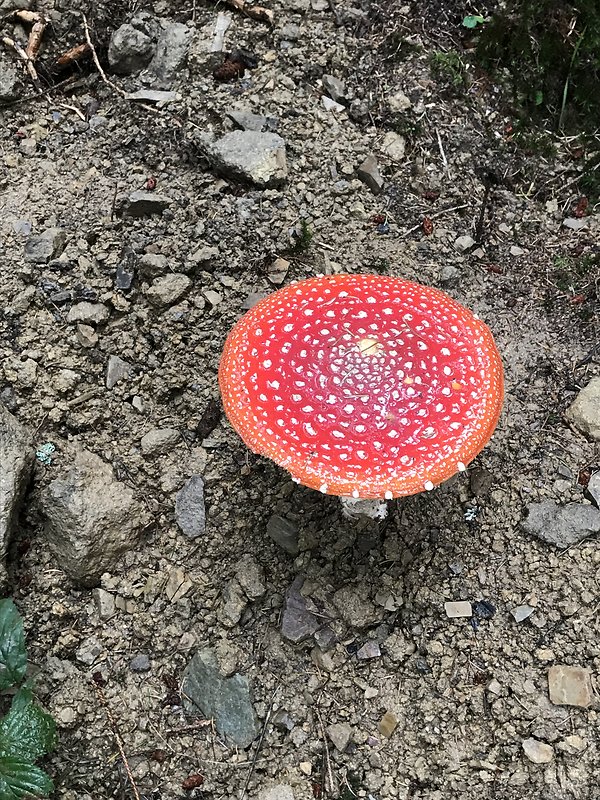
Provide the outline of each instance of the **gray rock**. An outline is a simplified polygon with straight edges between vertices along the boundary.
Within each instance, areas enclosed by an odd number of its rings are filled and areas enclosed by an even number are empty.
[[[25,248],[25,258],[27,261],[39,264],[46,264],[53,259],[56,258],[63,252],[66,241],[66,232],[60,228],[51,228],[44,231],[41,235],[31,236],[26,243]]]
[[[238,674],[225,679],[219,671],[217,658],[214,650],[206,648],[198,652],[188,666],[185,672],[183,691],[188,710],[194,710],[189,701],[198,708],[206,718],[214,719],[216,730],[241,748],[248,748],[257,735],[259,728],[250,697],[249,687],[247,678]]]
[[[281,35],[282,39],[290,41],[297,41],[300,37],[300,28],[297,24],[293,23],[289,23],[283,26],[281,31]]]
[[[325,74],[322,78],[322,84],[324,92],[335,101],[342,104],[346,102],[346,87],[343,81],[329,74]]]
[[[102,304],[83,301],[72,306],[67,315],[67,322],[71,323],[76,322],[80,322],[87,325],[100,324],[106,321],[109,317],[109,311],[107,307]]]
[[[170,102],[175,102],[178,98],[178,94],[173,91],[169,91],[146,89],[140,89],[133,93],[129,93],[126,97],[127,100],[148,102],[155,103],[162,106]]]
[[[284,183],[288,174],[285,141],[276,133],[251,131],[232,131],[215,142],[203,141],[202,146],[207,157],[215,169],[225,176],[238,180],[249,181],[259,186],[268,187],[276,187]]]
[[[190,539],[194,539],[204,534],[206,525],[204,493],[204,483],[202,477],[194,474],[184,485],[177,495],[175,503],[175,516],[177,524],[184,535]]]
[[[384,137],[381,147],[383,153],[394,162],[400,162],[405,158],[406,142],[404,137],[397,133],[390,131]]]
[[[211,262],[218,258],[220,254],[219,248],[215,246],[202,245],[195,250],[189,257],[186,271],[193,270],[201,266],[202,270],[212,271],[214,266]]]
[[[145,654],[138,654],[132,658],[130,662],[129,667],[131,671],[139,673],[146,672],[150,671],[151,665],[149,657]]]
[[[165,255],[148,253],[143,255],[139,261],[139,266],[140,274],[146,279],[150,279],[151,280],[165,273],[168,268],[168,261]]]
[[[531,606],[527,605],[521,605],[516,607],[511,610],[511,614],[517,623],[519,623],[525,620],[535,612],[535,608]]]
[[[593,506],[576,503],[560,506],[549,500],[538,503],[532,503],[527,506],[528,515],[523,524],[524,530],[542,540],[561,548],[567,548],[592,535],[600,532],[600,511]]]
[[[374,640],[367,640],[363,646],[357,651],[356,655],[359,660],[367,660],[381,657],[381,652],[379,644]]]
[[[153,84],[161,89],[169,89],[179,73],[185,66],[188,52],[194,33],[193,29],[181,23],[171,23],[159,35],[154,56],[148,67],[148,72],[152,78]]]
[[[237,580],[245,594],[250,601],[256,600],[264,595],[266,591],[265,578],[264,571],[253,556],[249,554],[244,554],[241,558],[236,573]]]
[[[169,452],[178,442],[180,438],[180,433],[177,429],[167,428],[161,429],[154,429],[145,434],[141,440],[141,447],[142,453],[146,456],[153,456]]]
[[[391,95],[387,98],[387,102],[388,106],[393,113],[404,113],[412,107],[412,102],[403,91],[399,90],[395,94]]]
[[[169,197],[154,192],[150,192],[142,190],[138,190],[131,193],[126,199],[124,203],[121,207],[121,210],[124,215],[135,217],[142,217],[156,214],[160,214],[170,205],[171,201]]]
[[[286,552],[293,556],[298,555],[299,549],[298,543],[299,531],[298,524],[278,515],[273,515],[269,520],[267,524],[267,535]]]
[[[321,99],[323,107],[328,111],[333,111],[338,113],[345,110],[345,106],[337,102],[325,95],[323,95]]]
[[[146,295],[148,299],[154,306],[161,307],[169,306],[181,299],[191,286],[192,282],[187,275],[180,273],[172,273],[155,279],[151,287],[147,290]]]
[[[106,387],[111,390],[118,382],[131,376],[132,370],[132,365],[128,362],[115,355],[110,355],[108,361],[106,377]]]
[[[282,621],[282,635],[287,639],[295,644],[305,641],[319,629],[320,621],[308,608],[307,599],[302,596],[301,589],[305,579],[301,576],[297,576],[291,585],[287,593],[285,606]]]
[[[472,237],[468,235],[464,235],[457,238],[454,242],[454,248],[458,251],[462,253],[469,251],[476,243]]]
[[[33,4],[33,0],[0,0],[0,14],[8,14],[13,12],[17,10],[29,10]]]
[[[577,397],[565,413],[566,418],[570,422],[583,433],[593,439],[600,441],[600,377],[594,377],[590,381],[579,393]]]
[[[269,120],[266,116],[255,114],[248,109],[231,109],[226,112],[226,115],[239,126],[242,130],[260,132],[265,130],[269,124]]]
[[[14,99],[18,96],[21,83],[19,75],[14,64],[4,57],[0,57],[0,100],[5,101],[9,101]]]
[[[575,231],[581,230],[588,227],[588,220],[584,218],[568,217],[563,220],[562,226]]]
[[[34,457],[34,451],[31,440],[31,433],[0,403],[0,584],[4,583],[6,576],[4,561],[26,488],[30,478]]]
[[[357,170],[358,178],[370,188],[373,193],[378,194],[382,191],[384,184],[383,179],[379,171],[378,165],[375,156],[370,155],[361,163]]]
[[[110,619],[115,613],[115,600],[113,595],[101,588],[97,588],[93,590],[92,594],[98,613],[100,619],[104,621]]]
[[[551,745],[549,745],[534,738],[531,737],[522,741],[522,747],[525,755],[532,763],[539,764],[543,764],[548,763],[554,759],[554,750]]]
[[[344,752],[349,745],[352,735],[352,729],[348,723],[336,723],[328,726],[326,730],[328,737],[339,752]]]
[[[259,792],[257,800],[295,800],[294,792],[291,786],[286,784],[279,784],[263,789]]]
[[[598,508],[600,508],[600,470],[591,475],[587,486],[584,492],[585,496]]]
[[[592,703],[593,695],[590,670],[577,666],[555,665],[548,670],[548,685],[550,701],[556,705],[565,705],[586,708]]]
[[[340,588],[333,596],[333,603],[346,623],[353,628],[363,628],[371,626],[381,621],[382,611],[375,606],[368,598],[361,596],[359,587],[351,585]]]
[[[519,246],[515,245],[514,245],[510,247],[510,254],[516,257],[524,255],[526,252],[524,249]]]
[[[126,484],[114,480],[112,468],[97,456],[85,450],[77,450],[71,467],[65,476],[53,480],[41,495],[41,507],[46,520],[46,534],[59,566],[68,576],[81,585],[88,586],[96,584],[104,572],[113,570],[119,557],[125,552],[135,546],[139,535],[146,522],[146,517],[132,490]]]
[[[442,286],[451,287],[456,286],[462,276],[461,270],[452,265],[444,265],[440,271],[440,283]]]
[[[237,579],[233,578],[224,585],[222,592],[222,604],[218,610],[217,615],[218,619],[225,627],[230,628],[235,626],[240,620],[248,604],[248,599]]]
[[[138,72],[148,65],[152,58],[155,46],[151,38],[131,24],[123,24],[112,35],[109,43],[108,54],[108,61],[112,71],[118,74],[126,75]]]
[[[386,638],[384,642],[384,653],[395,663],[402,663],[411,655],[415,652],[416,647],[414,643],[405,637],[401,631],[395,631]]]

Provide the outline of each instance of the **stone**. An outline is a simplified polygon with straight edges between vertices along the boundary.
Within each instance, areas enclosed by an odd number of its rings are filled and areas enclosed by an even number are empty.
[[[404,159],[406,147],[406,142],[404,137],[397,133],[390,131],[384,137],[381,147],[383,153],[394,162],[400,162]]]
[[[127,75],[141,71],[151,61],[154,51],[154,44],[151,38],[131,24],[122,24],[110,37],[108,52],[108,61],[112,71],[118,74]]]
[[[169,89],[177,77],[179,72],[185,67],[189,48],[194,34],[194,29],[182,23],[171,23],[166,26],[159,35],[154,55],[148,67],[148,72],[152,79],[153,85],[161,89]]]
[[[104,649],[98,638],[93,636],[83,640],[80,646],[75,653],[76,659],[81,663],[90,666],[102,655]]]
[[[246,131],[234,131],[226,134],[215,142],[202,141],[202,146],[207,157],[215,169],[226,177],[236,180],[247,181],[262,187],[279,187],[286,181],[288,173],[285,141],[277,134],[269,132]]]
[[[46,230],[41,234],[29,237],[25,245],[25,257],[26,261],[39,264],[48,264],[52,259],[56,258],[63,252],[66,242],[66,233],[63,229],[54,227]]]
[[[95,588],[92,593],[93,600],[95,602],[99,617],[103,622],[111,618],[115,613],[115,600],[113,595],[101,588]]]
[[[349,745],[352,735],[352,729],[348,723],[335,723],[327,726],[326,731],[328,737],[336,749],[340,752],[344,752]]]
[[[267,269],[267,276],[269,281],[273,284],[279,286],[285,281],[290,267],[290,262],[282,257],[278,257],[274,261],[270,263]]]
[[[358,587],[351,585],[340,588],[333,594],[333,603],[344,620],[350,627],[357,628],[367,628],[380,622],[382,613],[368,598],[361,596]]]
[[[548,763],[554,759],[554,749],[549,745],[534,738],[531,737],[522,741],[522,747],[525,755],[532,763],[539,764],[543,764]]]
[[[146,672],[150,671],[151,665],[149,657],[145,654],[138,654],[132,658],[129,664],[129,667],[131,671],[139,673]]]
[[[131,376],[132,372],[132,365],[128,362],[115,355],[110,355],[107,366],[106,379],[106,387],[110,390],[120,381]]]
[[[510,613],[513,617],[517,623],[522,622],[534,613],[536,609],[534,607],[527,605],[521,605],[512,609]]]
[[[584,495],[598,508],[600,508],[600,471],[597,471],[592,474],[584,491]]]
[[[382,190],[384,185],[384,181],[379,171],[378,165],[375,156],[369,155],[359,166],[357,169],[358,178],[375,194],[379,194]]]
[[[286,784],[278,784],[271,787],[262,789],[259,793],[257,800],[295,800],[295,796],[292,787]]]
[[[313,635],[320,627],[320,620],[309,610],[306,598],[302,596],[301,589],[305,579],[301,576],[297,576],[288,590],[282,620],[282,636],[295,644],[301,643]]]
[[[175,91],[168,91],[148,89],[140,89],[135,92],[127,94],[125,99],[132,101],[137,101],[155,103],[160,107],[162,107],[168,103],[176,101],[180,97]]]
[[[206,527],[206,516],[204,496],[204,481],[200,475],[192,475],[177,494],[175,504],[175,518],[178,526],[186,537],[192,540],[204,535]]]
[[[561,507],[550,500],[546,500],[539,503],[532,503],[527,506],[527,517],[522,523],[524,530],[540,539],[563,549],[567,548],[591,536],[600,532],[600,511],[593,506],[579,503],[571,503]]]
[[[414,653],[416,649],[415,644],[404,636],[401,631],[395,631],[386,638],[383,644],[385,654],[395,663],[401,663]]]
[[[568,755],[576,756],[583,752],[588,747],[586,740],[576,734],[565,736],[565,737],[562,741],[558,742],[557,747],[560,751]]]
[[[186,275],[182,273],[172,273],[156,278],[151,287],[147,290],[146,295],[149,301],[156,307],[164,307],[172,305],[179,301],[192,285],[191,279]]]
[[[269,119],[265,116],[256,114],[245,108],[239,109],[229,109],[225,114],[243,130],[260,132],[265,130],[269,123]]]
[[[112,468],[96,455],[83,449],[77,449],[66,474],[53,480],[41,495],[41,509],[46,519],[45,532],[59,567],[76,583],[85,586],[94,586],[104,572],[112,571],[121,555],[134,547],[147,518],[132,489],[124,483],[115,480]]]
[[[391,737],[399,722],[396,716],[391,711],[387,711],[378,724],[378,730],[380,734],[386,738],[390,738]]]
[[[590,670],[577,666],[556,665],[549,668],[548,673],[549,696],[552,703],[556,705],[567,705],[585,708],[591,704],[593,695],[592,690]]]
[[[316,645],[311,651],[311,659],[314,665],[319,669],[332,673],[335,671],[335,666],[332,657],[327,653],[323,651]]]
[[[92,303],[83,301],[72,306],[67,315],[67,322],[71,323],[78,322],[88,325],[97,325],[107,321],[109,317],[109,311],[107,307],[100,303]]]
[[[162,214],[165,209],[171,204],[171,199],[165,195],[153,192],[141,190],[136,190],[128,195],[124,202],[121,205],[121,212],[125,215],[138,218],[148,216],[155,214]]]
[[[272,515],[267,524],[267,535],[286,552],[293,556],[298,555],[299,549],[298,543],[299,533],[298,525],[294,522],[278,515]]]
[[[31,433],[0,402],[0,585],[4,584],[7,576],[4,562],[26,489],[29,482],[34,460],[34,452]]]
[[[90,348],[95,346],[98,342],[99,337],[94,328],[85,324],[78,324],[76,327],[76,334],[77,340],[82,347]]]
[[[439,280],[441,285],[445,287],[453,287],[458,284],[462,275],[461,270],[453,265],[445,265],[441,268]]]
[[[379,644],[373,640],[367,640],[363,646],[357,651],[356,655],[359,660],[364,660],[377,658],[381,656],[381,652]]]
[[[37,382],[37,375],[38,367],[37,362],[30,358],[22,360],[17,357],[6,359],[3,365],[4,369],[4,376],[13,386],[23,389],[30,389],[34,387]]]
[[[524,255],[527,252],[522,248],[518,246],[514,245],[510,247],[510,253],[511,255],[516,257]]]
[[[162,254],[147,253],[147,254],[142,255],[139,261],[139,270],[142,277],[148,280],[152,280],[157,277],[164,274],[168,269],[168,259]]]
[[[444,607],[447,617],[453,618],[472,617],[472,604],[468,601],[454,601],[452,602],[445,602]]]
[[[247,677],[238,674],[226,678],[221,675],[218,666],[218,661],[214,650],[206,648],[197,652],[185,671],[183,693],[188,710],[192,710],[191,703],[201,711],[205,718],[213,719],[217,731],[239,747],[248,748],[257,735],[259,728],[252,704]]]
[[[562,221],[562,226],[575,231],[581,230],[588,227],[588,220],[584,218],[571,217],[567,217]]]
[[[238,566],[236,570],[236,578],[247,598],[251,601],[255,601],[264,595],[266,591],[265,578],[264,570],[252,555],[248,554],[244,554],[241,558]]]
[[[600,441],[600,377],[594,377],[589,382],[579,393],[576,399],[567,409],[565,413],[567,420],[571,423],[580,431],[587,436],[597,441]]]
[[[457,238],[454,242],[454,248],[458,251],[462,253],[466,252],[472,248],[476,243],[472,237],[468,235],[464,235]]]
[[[21,81],[15,65],[4,57],[0,57],[0,101],[9,101],[14,99],[18,96],[21,85]]]
[[[210,305],[213,307],[215,307],[221,303],[223,299],[222,294],[213,290],[204,290],[202,294]]]
[[[389,109],[394,113],[403,113],[409,110],[412,106],[412,102],[403,91],[399,90],[388,97],[387,102]]]
[[[325,95],[322,95],[321,101],[323,106],[326,111],[333,111],[337,113],[341,112],[345,110],[345,106],[333,100]]]
[[[329,74],[325,74],[322,78],[322,84],[324,92],[333,100],[337,103],[342,104],[346,102],[346,87],[343,81]]]
[[[230,628],[234,627],[240,620],[248,604],[248,600],[238,580],[234,578],[229,581],[224,585],[221,598],[222,604],[218,610],[217,615],[218,619],[225,627]]]
[[[162,429],[153,429],[144,435],[141,440],[141,449],[144,456],[153,456],[163,454],[168,452],[179,442],[180,436],[180,432],[176,429],[168,428]]]

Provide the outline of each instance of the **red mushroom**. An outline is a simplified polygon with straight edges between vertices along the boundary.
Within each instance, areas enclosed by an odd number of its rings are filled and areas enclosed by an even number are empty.
[[[498,421],[503,401],[503,368],[490,330],[477,316],[440,291],[393,277],[347,274],[312,278],[285,287],[259,302],[235,325],[226,342],[219,370],[219,381],[226,414],[246,445],[288,470],[296,481],[325,493],[348,497],[389,499],[431,489],[467,466],[488,442]]]

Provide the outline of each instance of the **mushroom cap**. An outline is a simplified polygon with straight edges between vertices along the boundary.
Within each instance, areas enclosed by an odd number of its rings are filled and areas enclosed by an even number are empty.
[[[219,382],[227,416],[250,450],[268,457],[290,472],[295,481],[328,494],[366,498],[391,498],[429,490],[463,469],[486,445],[498,423],[503,401],[503,367],[491,330],[470,311],[439,290],[392,277],[342,274],[305,279],[267,296],[238,321],[227,338],[219,369]]]

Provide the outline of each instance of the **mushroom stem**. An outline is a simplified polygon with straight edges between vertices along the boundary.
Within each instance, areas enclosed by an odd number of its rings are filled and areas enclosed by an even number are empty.
[[[386,518],[388,511],[386,501],[375,499],[363,499],[344,496],[340,496],[340,500],[344,517],[353,520],[357,520],[361,517],[366,517],[373,520],[382,520]]]

